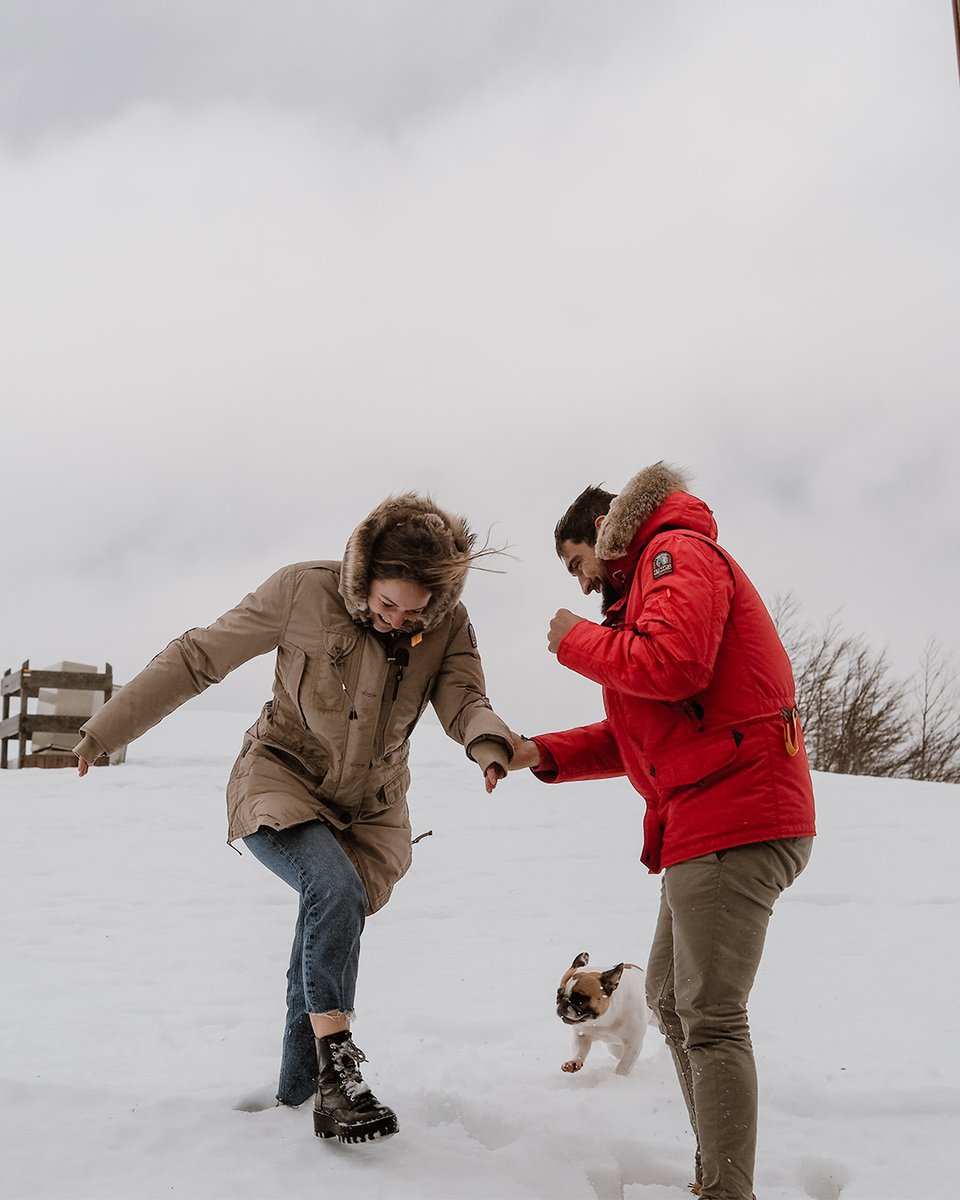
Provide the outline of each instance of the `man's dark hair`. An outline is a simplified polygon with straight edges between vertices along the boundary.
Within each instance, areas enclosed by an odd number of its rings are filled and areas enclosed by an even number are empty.
[[[561,544],[566,541],[595,545],[597,537],[596,521],[597,517],[606,515],[615,496],[598,485],[591,485],[584,489],[555,526],[555,546],[559,556]]]

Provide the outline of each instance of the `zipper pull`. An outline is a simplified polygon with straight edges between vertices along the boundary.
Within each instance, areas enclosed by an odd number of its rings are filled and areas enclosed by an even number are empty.
[[[397,665],[393,695],[393,703],[397,700],[400,684],[403,678],[405,667],[409,661],[409,652],[404,646],[398,646],[394,648],[393,658]]]
[[[791,757],[796,756],[800,749],[799,716],[797,708],[785,706],[779,709],[784,721],[784,738],[786,753]]]

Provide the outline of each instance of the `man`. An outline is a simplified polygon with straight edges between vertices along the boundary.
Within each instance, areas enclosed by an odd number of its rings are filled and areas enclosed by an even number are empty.
[[[555,528],[556,551],[585,594],[602,593],[604,620],[599,624],[561,608],[551,622],[547,644],[563,665],[602,685],[606,719],[588,726],[517,741],[511,768],[528,767],[545,783],[625,775],[646,800],[642,860],[652,874],[663,871],[661,906],[647,971],[647,997],[671,1048],[697,1144],[695,1194],[706,1200],[751,1200],[756,1145],[757,1085],[746,1005],[756,974],[773,903],[808,862],[815,828],[810,772],[797,719],[791,666],[765,605],[741,567],[716,542],[717,527],[708,506],[685,490],[686,474],[661,462],[642,470],[617,496],[595,487],[584,490]]]

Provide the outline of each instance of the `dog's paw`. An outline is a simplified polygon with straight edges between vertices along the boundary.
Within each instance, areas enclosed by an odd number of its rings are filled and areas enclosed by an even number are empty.
[[[562,1063],[562,1072],[571,1073],[579,1071],[583,1066],[583,1059],[572,1059]]]

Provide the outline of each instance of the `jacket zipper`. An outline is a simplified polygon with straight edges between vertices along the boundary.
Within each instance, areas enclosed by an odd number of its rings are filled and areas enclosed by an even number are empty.
[[[393,653],[393,659],[397,665],[393,695],[392,704],[396,702],[398,695],[400,685],[403,679],[405,668],[409,661],[409,651],[404,646],[395,646]]]
[[[385,647],[387,664],[395,664],[394,683],[389,704],[386,703],[386,689],[381,695],[381,706],[378,718],[373,752],[378,759],[382,759],[385,749],[385,732],[399,693],[399,689],[404,677],[405,669],[409,662],[409,649],[403,645],[392,642]]]

